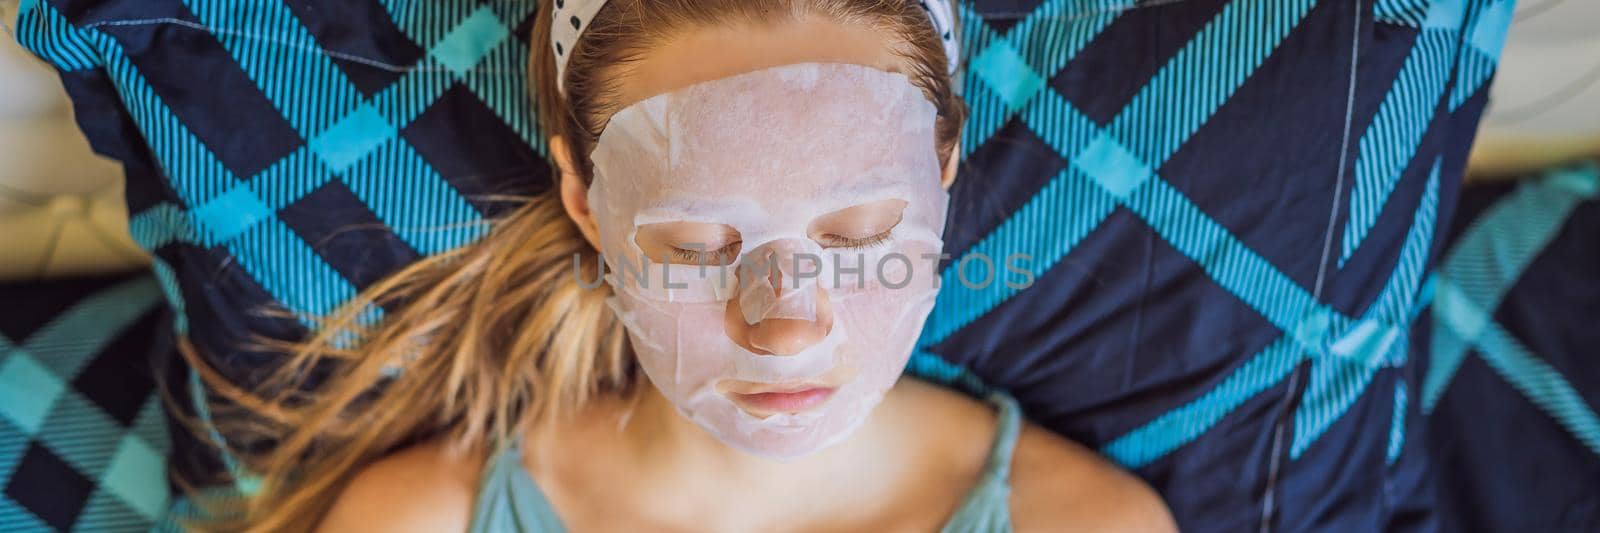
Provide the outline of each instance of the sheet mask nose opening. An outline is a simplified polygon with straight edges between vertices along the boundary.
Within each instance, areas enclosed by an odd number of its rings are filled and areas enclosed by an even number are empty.
[[[784,239],[763,245],[747,253],[738,270],[740,311],[747,325],[755,325],[764,320],[784,319],[816,322],[817,279],[821,274],[823,265],[819,254],[814,251],[815,245],[809,246],[793,239]]]

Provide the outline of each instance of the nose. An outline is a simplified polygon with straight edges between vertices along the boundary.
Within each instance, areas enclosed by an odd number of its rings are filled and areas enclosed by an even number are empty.
[[[770,261],[764,269],[738,270],[740,297],[730,298],[725,309],[725,330],[730,339],[748,351],[762,355],[794,355],[820,342],[831,332],[833,317],[830,299],[814,279],[796,275],[793,248],[780,246],[773,250],[751,250],[757,261]]]
[[[821,342],[831,331],[833,317],[830,299],[818,288],[813,288],[818,291],[816,298],[815,316],[813,320],[777,318],[766,318],[750,325],[744,319],[740,299],[734,297],[727,302],[725,317],[725,329],[730,339],[746,350],[761,355],[793,355]]]

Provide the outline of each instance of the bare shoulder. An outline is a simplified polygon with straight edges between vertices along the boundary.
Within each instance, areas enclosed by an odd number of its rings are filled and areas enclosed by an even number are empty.
[[[916,448],[928,453],[937,463],[955,467],[951,473],[958,478],[969,477],[976,480],[987,460],[999,424],[995,407],[981,400],[949,388],[915,379],[901,379],[879,410],[893,414],[908,425],[907,435],[917,440]],[[971,483],[962,483],[963,488]]]
[[[451,454],[441,443],[429,442],[401,450],[361,469],[341,493],[319,526],[318,531],[343,532],[428,532],[465,530],[469,524],[483,457],[475,454]]]
[[[1170,532],[1177,530],[1169,511],[1158,495],[1142,481],[1091,451],[1034,424],[1027,424],[1020,433],[1013,459],[1011,511],[1014,527],[1019,531]]]

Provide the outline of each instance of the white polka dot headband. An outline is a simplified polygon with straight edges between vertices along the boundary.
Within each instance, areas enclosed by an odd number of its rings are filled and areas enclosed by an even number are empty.
[[[607,0],[554,0],[551,37],[555,60],[558,91],[564,92],[564,74],[570,51],[594,16],[605,4]],[[949,60],[948,73],[952,75],[956,74],[959,61],[959,39],[950,0],[916,0],[928,16],[941,40]]]

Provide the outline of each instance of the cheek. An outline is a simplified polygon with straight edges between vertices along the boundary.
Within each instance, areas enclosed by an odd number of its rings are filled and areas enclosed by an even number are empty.
[[[861,367],[864,377],[877,381],[880,386],[888,387],[902,372],[919,336],[924,321],[931,309],[936,292],[923,285],[921,290],[913,290],[909,287],[898,289],[877,288],[846,294],[835,308],[837,323],[843,325],[850,336],[846,343],[852,359]]]
[[[659,386],[669,395],[681,386],[688,387],[706,378],[730,373],[734,370],[726,358],[718,355],[728,353],[732,345],[723,332],[721,303],[684,304],[655,302],[636,298],[621,298],[617,307],[622,314],[639,363]]]

